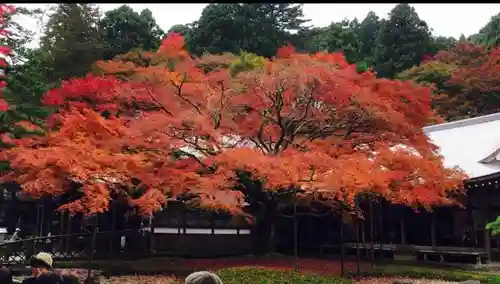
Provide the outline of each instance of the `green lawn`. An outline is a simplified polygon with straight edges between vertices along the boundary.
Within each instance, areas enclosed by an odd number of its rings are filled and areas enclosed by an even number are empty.
[[[228,269],[222,269],[215,272],[222,280],[224,284],[287,284],[291,283],[296,284],[346,284],[353,283],[349,280],[341,279],[333,277],[318,276],[312,275],[305,275],[288,271],[250,268],[232,268]],[[113,277],[106,282],[106,284],[126,284],[130,283],[167,284],[183,284],[182,279],[168,276],[123,276],[119,277]]]
[[[216,274],[220,276],[224,284],[313,284],[350,284],[357,283],[354,279],[342,279],[332,276],[322,276],[311,274],[305,274],[288,271],[272,269],[252,268],[228,268],[215,271]],[[383,265],[375,268],[373,272],[364,276],[375,276],[378,278],[366,278],[359,283],[379,283],[377,284],[393,283],[394,280],[402,278],[427,279],[436,279],[448,281],[453,281],[478,280],[482,283],[495,284],[500,284],[500,279],[497,274],[485,272],[475,272],[459,270],[418,267],[395,265]],[[182,277],[166,276],[120,276],[109,279],[106,284],[130,284],[134,283],[163,284],[183,284]]]
[[[224,284],[240,284],[244,283],[261,284],[283,284],[287,283],[306,284],[344,284],[351,283],[351,281],[338,278],[312,275],[308,275],[287,271],[269,270],[265,269],[243,268],[233,268],[231,269],[223,269],[216,272],[221,278]]]
[[[492,272],[472,270],[465,270],[450,268],[436,268],[421,266],[413,266],[405,265],[389,264],[385,265],[375,266],[374,270],[364,274],[371,276],[378,276],[382,277],[387,276],[403,277],[420,278],[437,279],[449,281],[479,280],[482,283],[500,284],[500,273],[496,272]]]

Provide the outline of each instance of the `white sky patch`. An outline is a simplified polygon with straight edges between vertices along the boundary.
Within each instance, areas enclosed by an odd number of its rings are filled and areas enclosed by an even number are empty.
[[[415,8],[421,19],[425,20],[435,35],[442,36],[452,36],[457,38],[463,33],[466,37],[476,33],[490,20],[490,18],[500,12],[500,4],[411,4]],[[357,18],[361,21],[366,16],[369,11],[374,11],[380,18],[386,18],[391,9],[394,8],[395,4],[304,4],[303,10],[306,18],[311,19],[310,24],[320,27],[329,25],[332,22],[337,22],[346,18],[351,19]],[[161,28],[166,31],[172,26],[178,24],[186,24],[198,20],[201,15],[203,8],[208,4],[126,4],[138,12],[145,8],[149,8]],[[37,38],[30,44],[30,47],[37,47],[41,33],[41,28],[35,20],[27,19],[23,19],[24,26],[33,30],[38,30]],[[124,4],[96,4],[105,12],[116,8]],[[45,8],[50,4],[44,3],[38,4],[15,4],[19,6],[38,8]]]

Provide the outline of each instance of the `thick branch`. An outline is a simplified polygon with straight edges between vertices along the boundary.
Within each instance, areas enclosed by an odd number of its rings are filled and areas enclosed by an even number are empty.
[[[202,166],[206,168],[208,166],[205,164],[195,155],[179,149],[178,151],[182,152],[182,155],[184,155],[193,159]]]
[[[197,105],[192,102],[188,99],[183,96],[182,95],[182,88],[185,82],[186,77],[187,73],[184,73],[180,84],[178,85],[176,85],[171,79],[171,84],[177,88],[177,92],[176,95],[193,107],[200,115],[202,114],[201,111]]]

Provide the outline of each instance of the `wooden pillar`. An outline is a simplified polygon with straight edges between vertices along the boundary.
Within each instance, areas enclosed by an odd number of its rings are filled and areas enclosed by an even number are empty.
[[[406,245],[406,233],[405,222],[405,218],[404,209],[406,208],[402,208],[401,210],[400,221],[400,234],[401,236],[400,243],[404,245],[405,243]]]
[[[69,213],[66,212],[67,219],[66,234],[68,235],[72,233],[71,227],[75,220],[75,218],[74,216],[70,216]],[[69,251],[71,246],[70,241],[71,243],[71,238],[64,238],[65,246],[65,252],[67,252]],[[84,222],[80,221],[80,232],[82,228],[81,227],[83,223]]]
[[[384,214],[384,201],[381,197],[380,201],[379,210],[379,237],[378,239],[380,247],[380,253],[383,257],[383,252],[384,234],[383,218]]]
[[[370,199],[369,207],[370,213],[370,247],[372,266],[374,262],[374,219],[373,200],[374,199]]]
[[[307,216],[308,220],[307,220],[308,238],[307,245],[312,245],[316,243],[315,239],[314,230],[315,225],[316,227],[317,222],[317,218],[315,217],[311,218],[310,216]]]
[[[360,241],[359,237],[360,233],[359,226],[359,221],[360,221],[357,217],[355,221],[356,240],[356,275],[357,275],[356,279],[359,280],[360,274],[360,246],[359,241]]]
[[[149,236],[150,240],[149,245],[149,253],[152,254],[155,250],[155,221],[154,216],[155,215],[151,214],[149,220],[150,232]]]
[[[111,212],[108,211],[108,217],[110,212],[111,214],[111,229],[112,233],[110,238],[109,239],[109,254],[111,257],[114,253],[117,245],[118,245],[118,252],[122,251],[121,250],[121,237],[117,244],[116,245],[117,238],[115,237],[119,235],[116,234],[117,210],[121,209],[116,202],[111,202]]]
[[[484,248],[487,253],[487,263],[489,264],[491,261],[491,239],[490,230],[489,230],[484,229]],[[489,222],[490,218],[490,205],[489,198],[490,188],[488,185],[484,190],[484,200],[485,204],[484,209],[484,215],[486,220],[486,224],[485,225]]]
[[[361,242],[363,245],[363,247],[366,247],[366,232],[365,228],[366,224],[365,220],[361,221],[360,219],[360,222],[362,222],[359,227],[361,235]]]
[[[212,211],[210,215],[211,232],[212,235],[216,234],[215,233],[215,211]]]
[[[475,227],[472,208],[473,204],[472,199],[474,196],[469,187],[469,193],[467,199],[466,198],[467,206],[466,208],[468,220],[467,219],[466,230],[470,232],[469,233],[470,242],[472,243],[476,238]],[[464,242],[463,245],[468,246],[472,245],[470,243]],[[470,223],[470,227],[469,229],[469,225]]]
[[[186,234],[187,220],[186,221],[187,210],[185,206],[186,205],[183,205],[182,212],[182,234]]]
[[[436,247],[437,243],[436,236],[436,228],[437,210],[436,212],[435,210],[431,212],[431,243],[432,247]]]
[[[344,260],[345,256],[344,237],[344,233],[343,210],[343,206],[341,203],[340,214],[340,252],[341,256],[340,260],[341,270],[341,277],[344,277]]]

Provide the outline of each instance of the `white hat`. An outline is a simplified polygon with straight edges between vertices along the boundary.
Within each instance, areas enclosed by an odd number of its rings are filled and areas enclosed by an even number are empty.
[[[43,252],[41,252],[36,255],[32,256],[30,260],[30,265],[33,266],[33,262],[36,262],[44,264],[46,266],[51,269],[53,264],[53,260],[50,254]]]
[[[192,273],[191,274],[187,276],[185,280],[185,284],[222,284],[222,282],[220,278],[216,275],[210,272],[206,271],[200,271]]]

